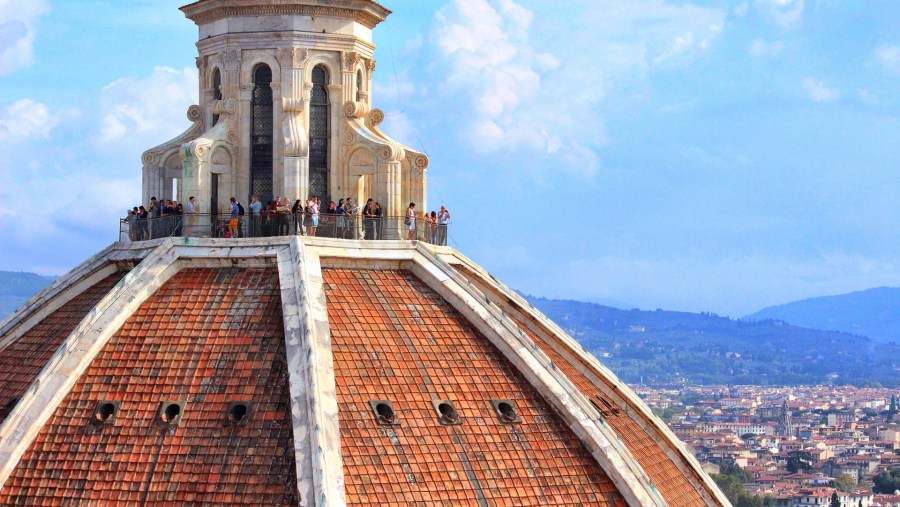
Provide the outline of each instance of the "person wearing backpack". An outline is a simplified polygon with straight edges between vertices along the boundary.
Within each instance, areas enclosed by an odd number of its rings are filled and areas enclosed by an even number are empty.
[[[230,197],[230,216],[229,229],[230,237],[234,238],[238,237],[239,218],[242,213],[242,208],[234,197]]]

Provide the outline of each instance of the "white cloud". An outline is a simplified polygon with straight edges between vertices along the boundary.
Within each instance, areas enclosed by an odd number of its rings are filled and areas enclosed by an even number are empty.
[[[4,111],[0,112],[0,142],[9,143],[14,143],[32,139],[45,139],[49,137],[52,130],[60,123],[62,115],[53,112],[44,104],[28,99],[21,99],[10,106]]]
[[[745,0],[745,1],[733,7],[732,12],[734,16],[740,18],[746,15],[749,9],[749,0]]]
[[[100,99],[100,127],[97,142],[104,144],[115,143],[117,149],[124,147],[139,150],[148,149],[177,135],[188,127],[189,123],[185,116],[187,108],[198,101],[198,77],[196,68],[185,68],[180,71],[166,67],[156,67],[151,76],[141,79],[130,77],[117,80],[103,88]]]
[[[760,8],[774,22],[784,29],[789,29],[796,28],[802,22],[805,6],[804,0],[756,0],[755,5]]]
[[[85,245],[84,238],[110,233],[126,209],[136,204],[140,196],[141,165],[140,156],[143,151],[168,140],[184,131],[190,125],[184,113],[197,98],[197,70],[189,67],[180,71],[168,68],[156,68],[149,76],[142,78],[131,77],[120,79],[100,89],[83,109],[77,126],[70,119],[75,113],[67,110],[57,111],[46,105],[29,99],[20,100],[0,113],[0,143],[16,142],[16,149],[0,151],[0,222],[0,235],[22,245],[30,245],[38,229],[42,237],[51,237],[60,248],[77,251]],[[84,111],[92,111],[96,116],[85,118]],[[53,142],[42,142],[49,137]]]
[[[38,19],[50,11],[50,5],[48,0],[0,0],[0,76],[8,74],[20,68],[30,65],[34,58],[34,51],[33,46],[36,34],[35,29]]]
[[[599,158],[594,150],[605,141],[602,112],[603,102],[611,91],[639,89],[647,75],[659,68],[671,69],[688,63],[708,48],[721,35],[727,11],[686,5],[671,5],[663,0],[576,0],[566,5],[575,20],[562,31],[546,31],[532,26],[546,19],[510,0],[454,0],[438,12],[432,41],[436,50],[435,68],[446,69],[446,76],[437,78],[458,103],[465,104],[467,124],[461,125],[463,134],[476,149],[483,151],[523,151],[529,155],[563,157],[567,166],[589,173],[596,169]],[[554,9],[543,5],[535,9]],[[591,51],[580,50],[588,45]]]
[[[772,57],[777,55],[784,49],[784,44],[780,41],[774,41],[768,42],[761,38],[757,38],[752,41],[748,47],[749,54],[755,57]]]
[[[822,81],[816,80],[810,77],[806,77],[803,82],[803,85],[811,100],[818,102],[828,102],[836,100],[840,97],[840,92],[837,90],[828,86]]]
[[[900,73],[900,46],[882,46],[877,48],[875,53],[878,60],[884,68],[892,72]]]

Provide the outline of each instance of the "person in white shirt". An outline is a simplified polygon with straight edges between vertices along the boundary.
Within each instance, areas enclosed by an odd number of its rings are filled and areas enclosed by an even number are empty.
[[[447,239],[448,225],[451,217],[449,212],[443,204],[437,217],[438,233],[437,244],[442,245],[447,245]]]
[[[311,217],[311,224],[308,230],[308,236],[315,236],[319,221],[319,201],[317,196],[311,196],[307,206]]]
[[[406,211],[406,216],[404,222],[407,230],[408,236],[409,241],[415,240],[416,232],[416,226],[415,203],[411,202],[408,207]]]

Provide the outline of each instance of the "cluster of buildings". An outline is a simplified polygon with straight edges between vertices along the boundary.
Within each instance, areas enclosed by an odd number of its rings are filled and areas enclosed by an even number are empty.
[[[667,419],[673,432],[687,444],[710,474],[738,465],[752,478],[744,485],[749,493],[774,497],[778,506],[802,506],[831,505],[834,482],[856,484],[837,493],[843,507],[900,506],[900,494],[873,494],[872,480],[878,473],[900,467],[900,418],[897,414],[900,402],[890,389],[823,386],[791,387],[729,386],[697,386],[673,388],[635,387],[637,393]]]

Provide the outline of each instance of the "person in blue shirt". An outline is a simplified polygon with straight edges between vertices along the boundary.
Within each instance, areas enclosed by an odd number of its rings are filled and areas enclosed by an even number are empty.
[[[229,231],[232,238],[238,237],[238,233],[239,217],[240,216],[239,209],[236,198],[232,197],[230,199],[230,216]]]

